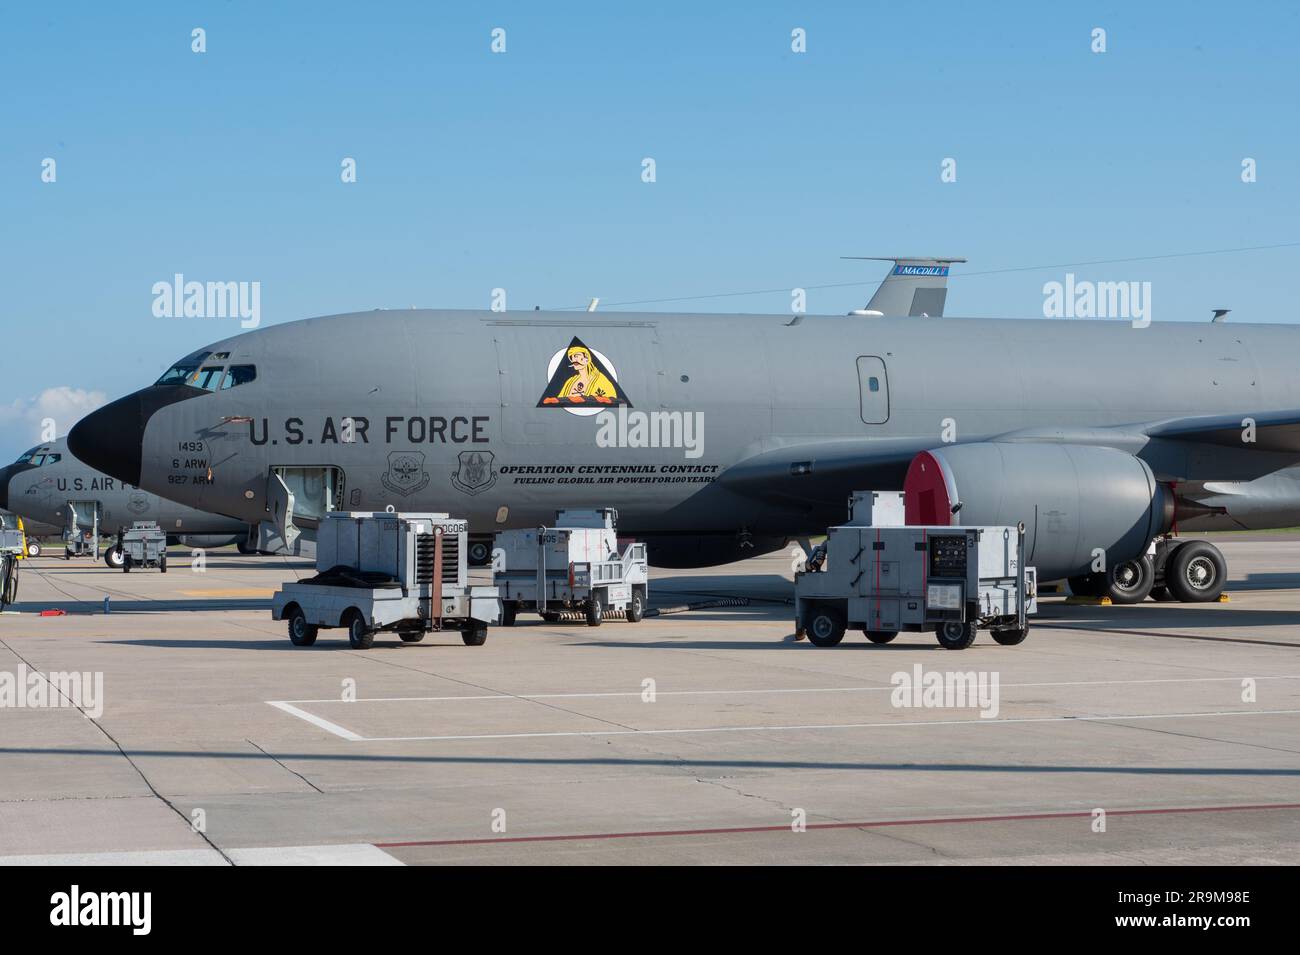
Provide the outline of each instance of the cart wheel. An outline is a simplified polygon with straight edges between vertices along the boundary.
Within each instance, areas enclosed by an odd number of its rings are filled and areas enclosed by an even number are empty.
[[[29,541],[27,548],[27,556],[32,558],[41,557],[42,549],[39,543],[34,541]]]
[[[632,595],[626,613],[627,620],[634,623],[639,622],[644,618],[644,596],[639,586],[634,586],[632,590]]]
[[[992,638],[999,644],[1005,646],[1012,646],[1020,644],[1027,638],[1029,630],[1028,624],[1023,629],[1017,628],[995,630],[991,631]]]
[[[293,646],[312,646],[316,641],[319,630],[317,626],[308,624],[304,613],[301,608],[295,607],[288,617],[287,627],[289,636]]]
[[[103,556],[107,566],[114,569],[123,566],[126,556],[124,550],[120,547],[115,546],[106,549]]]
[[[599,591],[593,591],[586,604],[586,619],[588,626],[595,627],[599,626],[602,620],[604,608],[603,600]]]
[[[123,556],[122,568],[124,573],[129,573],[132,566],[132,560],[129,554]]]
[[[420,642],[424,639],[425,633],[423,630],[399,630],[398,635],[401,641],[407,643],[416,643]]]
[[[164,574],[167,572],[167,558],[165,553],[160,556],[159,563],[160,572]]]
[[[471,646],[480,646],[484,644],[487,638],[488,628],[486,624],[476,621],[471,621],[462,632],[462,639],[465,644]]]
[[[513,601],[508,601],[502,603],[502,617],[501,622],[502,626],[510,627],[514,625],[516,620],[518,605]]]
[[[540,615],[543,620],[549,623],[559,622],[560,618],[560,614],[555,612],[548,611],[540,613]]]
[[[815,646],[822,647],[834,646],[840,643],[845,633],[846,623],[844,612],[834,606],[824,605],[815,608],[808,616],[806,629],[809,639]]]
[[[958,650],[967,648],[975,641],[976,629],[973,622],[948,621],[936,627],[936,634],[939,642],[945,649]]]
[[[864,633],[868,640],[876,644],[887,644],[895,639],[899,631],[890,631],[870,630],[864,628]]]
[[[369,629],[363,616],[357,609],[351,609],[345,615],[343,625],[347,628],[349,642],[352,648],[357,650],[368,649],[373,645],[375,632]]]

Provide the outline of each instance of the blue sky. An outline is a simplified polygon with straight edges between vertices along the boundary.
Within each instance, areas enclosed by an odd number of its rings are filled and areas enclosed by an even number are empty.
[[[1300,243],[1300,123],[1298,118],[1300,7],[1290,3],[849,3],[621,4],[232,2],[8,5],[0,14],[0,119],[0,256],[4,278],[0,459],[35,443],[38,419],[52,413],[62,434],[90,405],[147,384],[176,357],[237,330],[232,319],[154,318],[152,285],[181,271],[188,279],[261,282],[263,324],[371,307],[487,307],[492,288],[505,287],[511,309],[631,302],[764,289],[780,292],[652,304],[650,310],[788,312],[791,287],[809,287],[808,311],[839,314],[864,303],[886,265],[840,261],[840,255],[935,254],[969,257],[951,281],[949,315],[1041,317],[1044,285],[1067,270],[1000,271],[1033,266]],[[1081,279],[1151,281],[1154,320],[1204,320],[1219,305],[1240,321],[1295,321],[1293,286],[1300,245],[1287,248],[1071,268]],[[340,182],[342,158],[357,159],[358,182]],[[1107,53],[1090,52],[1092,28],[1107,30]],[[192,28],[207,30],[207,53],[191,53]],[[1258,161],[1258,182],[1241,182],[1242,158]],[[957,159],[957,182],[939,181],[943,158]],[[506,54],[489,51],[494,27],[506,29]],[[807,30],[807,53],[791,52],[793,28]],[[641,182],[642,158],[655,158],[657,182]],[[57,160],[57,182],[40,181],[45,157]]]

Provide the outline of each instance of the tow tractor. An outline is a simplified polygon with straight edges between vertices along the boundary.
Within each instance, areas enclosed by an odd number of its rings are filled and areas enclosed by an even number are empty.
[[[533,610],[550,623],[559,620],[563,611],[584,611],[588,626],[599,626],[606,613],[622,613],[628,622],[639,622],[643,617],[648,596],[648,566],[645,543],[629,543],[620,554],[616,528],[617,512],[611,508],[559,510],[555,526],[503,531],[496,535],[493,557],[494,579],[502,599],[502,625],[511,626],[520,610]]]
[[[291,642],[296,646],[313,646],[321,629],[344,627],[353,649],[370,649],[378,632],[395,633],[403,643],[420,642],[429,631],[458,630],[465,645],[478,646],[486,642],[488,625],[500,619],[500,604],[495,587],[469,585],[465,558],[468,523],[444,513],[397,513],[391,510],[383,512],[328,512],[320,522],[317,533],[315,577],[285,584],[273,597],[272,618],[286,621]]]

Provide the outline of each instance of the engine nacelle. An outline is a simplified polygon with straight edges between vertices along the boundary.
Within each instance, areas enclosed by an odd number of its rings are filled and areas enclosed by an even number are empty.
[[[1127,453],[1104,447],[1062,444],[972,443],[918,453],[909,467],[904,486],[906,520],[908,524],[1014,525],[1023,521],[1026,529],[1026,560],[1037,568],[1040,581],[1092,572],[1097,550],[1105,552],[1106,567],[1141,555],[1154,537],[1169,530],[1174,520],[1174,493],[1157,481],[1147,463]]]

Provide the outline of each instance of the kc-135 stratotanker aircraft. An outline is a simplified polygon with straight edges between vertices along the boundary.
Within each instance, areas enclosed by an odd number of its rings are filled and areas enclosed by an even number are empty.
[[[236,519],[202,512],[95,471],[69,453],[66,437],[39,445],[22,454],[15,462],[0,468],[0,508],[8,508],[28,521],[39,522],[47,531],[55,528],[83,533],[97,526],[101,537],[110,540],[137,521],[156,521],[172,540],[191,546],[218,547],[237,541],[247,553],[248,527]],[[122,567],[122,550],[114,543],[104,550],[104,560],[110,567]]]
[[[446,511],[467,517],[475,534],[547,523],[561,506],[615,506],[622,534],[647,541],[652,562],[665,566],[708,566],[770,551],[841,522],[852,490],[903,489],[909,524],[1026,525],[1027,558],[1043,580],[1069,578],[1074,589],[1130,603],[1151,595],[1193,601],[1217,598],[1227,573],[1223,557],[1210,543],[1168,537],[1169,532],[1300,523],[1300,496],[1286,468],[1300,461],[1300,328],[1216,323],[941,318],[948,259],[901,259],[868,307],[845,316],[379,310],[285,323],[225,339],[183,358],[156,383],[88,415],[70,433],[72,452],[100,471],[191,506],[260,526],[260,550],[289,543],[328,509]]]

